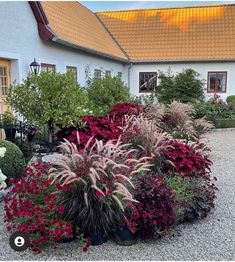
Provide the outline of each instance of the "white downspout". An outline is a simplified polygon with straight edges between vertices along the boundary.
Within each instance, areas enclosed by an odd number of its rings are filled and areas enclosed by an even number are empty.
[[[132,63],[131,61],[128,67],[128,86],[130,92],[130,71],[132,67]]]

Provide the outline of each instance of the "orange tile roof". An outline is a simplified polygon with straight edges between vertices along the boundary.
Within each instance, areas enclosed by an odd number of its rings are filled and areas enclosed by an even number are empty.
[[[177,8],[153,9],[132,10],[97,12],[98,17],[100,18],[119,44],[125,51],[132,61],[167,61],[212,60],[220,60],[235,59],[235,5],[217,5],[213,6],[205,6]]]
[[[127,60],[127,58],[122,51],[115,42],[99,20],[94,13],[85,7],[81,4],[77,2],[56,2],[52,1],[50,2],[46,2],[42,1],[41,4],[49,22],[48,26],[54,33],[59,39],[83,48],[93,51],[97,52],[106,56],[116,58],[122,60]]]

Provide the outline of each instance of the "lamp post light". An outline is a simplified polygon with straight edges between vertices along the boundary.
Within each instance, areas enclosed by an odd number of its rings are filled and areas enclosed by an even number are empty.
[[[36,60],[34,57],[34,60],[30,65],[31,72],[35,74],[36,75],[39,73],[40,65]]]

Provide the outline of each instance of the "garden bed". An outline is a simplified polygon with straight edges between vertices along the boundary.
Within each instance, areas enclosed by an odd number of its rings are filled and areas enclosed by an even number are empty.
[[[201,142],[201,135],[211,129],[212,125],[203,119],[193,120],[192,116],[194,112],[192,106],[173,101],[166,109],[146,108],[140,104],[125,103],[115,105],[112,110],[103,116],[85,116],[80,120],[84,123],[79,127],[71,127],[63,128],[57,135],[61,141],[57,154],[49,157],[51,163],[45,163],[40,160],[30,163],[25,170],[23,176],[15,179],[9,175],[9,184],[12,184],[12,190],[4,200],[6,227],[10,234],[18,229],[28,235],[30,240],[30,248],[36,253],[40,252],[46,247],[58,242],[64,242],[73,238],[77,239],[84,252],[87,252],[90,245],[102,244],[109,239],[115,239],[120,245],[129,245],[141,239],[159,239],[165,237],[179,224],[205,218],[214,206],[216,187],[210,174],[212,163],[209,157],[209,149],[206,144]],[[6,155],[11,152],[7,150]]]
[[[234,174],[235,170],[233,162],[235,155],[234,149],[235,145],[234,137],[235,131],[225,131],[227,132],[211,133],[206,136],[206,140],[213,149],[212,159],[214,163],[212,170],[212,175],[218,177],[217,185],[219,188],[218,197],[214,211],[205,219],[192,224],[190,223],[182,224],[175,228],[171,235],[167,236],[160,240],[140,241],[135,245],[128,247],[118,246],[113,241],[109,241],[101,246],[91,246],[89,253],[84,253],[79,250],[77,241],[65,244],[55,244],[36,256],[29,250],[22,252],[16,252],[12,250],[8,244],[9,236],[7,232],[5,232],[3,223],[0,223],[1,240],[0,245],[0,250],[5,252],[0,252],[0,260],[8,261],[11,260],[103,260],[218,260],[232,260],[234,251],[233,238],[233,225],[234,187]],[[3,207],[0,203],[0,221],[3,221]],[[223,168],[226,163],[226,170]]]

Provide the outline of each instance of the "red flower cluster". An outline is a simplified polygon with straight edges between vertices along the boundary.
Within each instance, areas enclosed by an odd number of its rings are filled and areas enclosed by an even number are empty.
[[[165,162],[164,162],[163,166],[164,172],[171,175],[175,173],[176,172],[182,175],[189,175],[198,174],[202,176],[203,176],[207,173],[210,172],[210,167],[212,163],[209,159],[203,156],[198,153],[194,152],[192,148],[188,145],[183,143],[176,140],[170,140],[169,143],[172,147],[167,147],[164,151],[164,158],[170,161],[174,164],[172,165]]]
[[[172,227],[175,221],[174,206],[174,193],[171,189],[167,187],[165,181],[159,176],[155,177],[154,174],[148,174],[140,179],[135,197],[135,199],[139,201],[138,203],[129,204],[129,207],[132,211],[129,219],[127,223],[131,231],[142,237],[144,231],[144,237],[152,237],[156,235],[161,236],[167,234],[169,229]]]
[[[73,236],[72,228],[72,224],[64,222],[61,215],[64,213],[64,207],[57,204],[57,195],[53,193],[57,190],[55,186],[50,183],[51,182],[48,178],[48,174],[49,166],[44,164],[41,162],[37,162],[26,168],[24,176],[19,180],[14,183],[10,196],[4,198],[6,216],[5,214],[5,221],[8,223],[7,230],[11,232],[14,230],[19,230],[29,235],[30,239],[30,245],[33,251],[38,252],[45,246],[53,242],[58,241],[65,237],[69,238]]]

